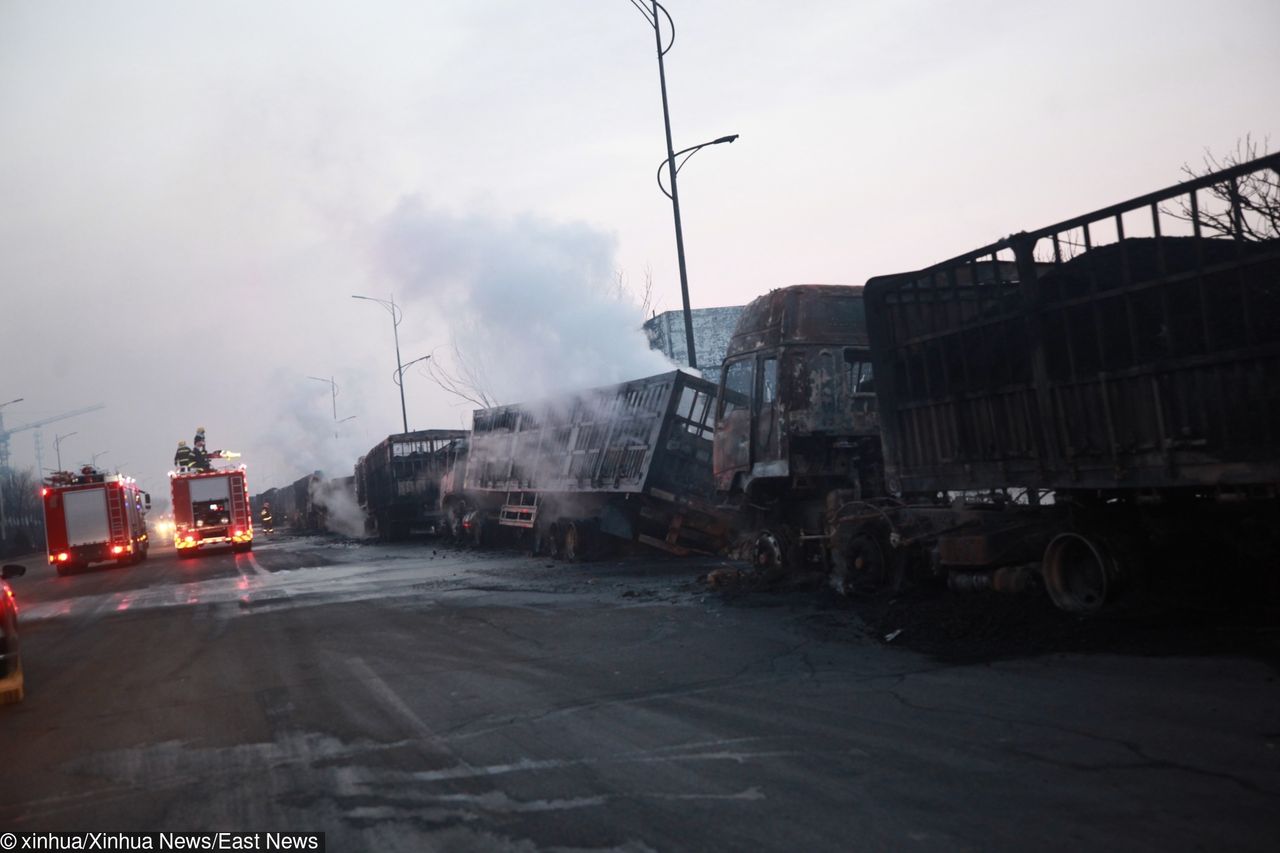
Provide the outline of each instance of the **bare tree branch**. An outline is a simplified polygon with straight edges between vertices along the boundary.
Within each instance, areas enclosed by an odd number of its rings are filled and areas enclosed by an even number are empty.
[[[447,392],[465,402],[471,403],[481,408],[491,408],[501,404],[492,391],[483,366],[479,361],[466,355],[455,338],[450,345],[447,364],[440,357],[441,348],[437,347],[423,368],[425,375]]]
[[[1163,211],[1177,220],[1199,224],[1201,231],[1212,236],[1239,237],[1247,242],[1280,238],[1280,174],[1265,169],[1234,180],[1215,184],[1203,191],[1216,209],[1207,209],[1202,203],[1193,211],[1188,195],[1179,199],[1177,209]],[[1188,178],[1199,178],[1268,154],[1269,140],[1264,138],[1260,146],[1249,134],[1237,141],[1236,150],[1219,158],[1206,149],[1203,168],[1198,170],[1185,163],[1182,170]]]

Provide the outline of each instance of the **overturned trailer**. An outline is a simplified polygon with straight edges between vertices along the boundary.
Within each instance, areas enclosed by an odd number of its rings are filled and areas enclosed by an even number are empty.
[[[864,291],[888,490],[916,507],[891,514],[892,546],[904,557],[921,548],[956,587],[1017,585],[1017,571],[1038,567],[1054,603],[1072,612],[1092,613],[1119,588],[1159,580],[1148,557],[1159,547],[1203,549],[1216,572],[1233,563],[1274,561],[1280,540],[1280,224],[1251,202],[1250,187],[1278,184],[1280,155],[1273,155],[1035,231],[1020,234],[917,272],[871,279]],[[835,567],[852,576],[857,565]]]
[[[501,528],[532,531],[534,548],[575,560],[590,555],[612,538],[640,542],[678,554],[715,552],[723,546],[730,528],[716,504],[711,462],[716,384],[676,371],[610,386],[590,389],[550,400],[475,411],[468,451],[446,486],[441,505],[454,531],[480,543]]]
[[[421,430],[388,436],[357,461],[354,474],[354,490],[357,501],[377,535],[384,539],[402,539],[414,531],[434,532],[440,523],[441,480],[450,472],[466,444],[467,432],[462,430]]]

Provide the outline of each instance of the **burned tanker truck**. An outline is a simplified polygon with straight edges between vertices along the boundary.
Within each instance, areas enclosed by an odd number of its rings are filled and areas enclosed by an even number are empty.
[[[942,576],[956,589],[1019,589],[1038,577],[1058,607],[1080,614],[1096,613],[1122,589],[1160,582],[1154,553],[1186,546],[1209,555],[1213,572],[1232,564],[1275,565],[1280,542],[1280,249],[1276,218],[1247,193],[1280,180],[1280,155],[1272,155],[1042,229],[1014,236],[922,270],[872,279],[865,288],[803,285],[777,290],[751,303],[739,322],[723,367],[714,440],[716,486],[740,507],[755,564],[778,571],[822,564],[842,591],[877,589],[913,571]]]

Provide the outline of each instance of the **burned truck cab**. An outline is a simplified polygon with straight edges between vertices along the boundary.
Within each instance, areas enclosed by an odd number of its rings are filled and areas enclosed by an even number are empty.
[[[879,423],[861,287],[811,284],[780,288],[754,300],[743,312],[729,345],[721,376],[714,444],[714,470],[718,490],[758,502],[823,492],[834,486],[849,487],[866,496],[883,493]]]

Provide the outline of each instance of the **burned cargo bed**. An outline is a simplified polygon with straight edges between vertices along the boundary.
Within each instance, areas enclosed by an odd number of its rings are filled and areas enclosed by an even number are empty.
[[[491,522],[510,527],[529,528],[553,550],[577,557],[596,532],[639,541],[677,553],[717,550],[727,529],[716,509],[711,463],[716,384],[688,374],[676,371],[605,387],[593,388],[551,400],[479,410],[475,413],[463,491],[468,502]]]
[[[386,539],[400,539],[417,530],[434,530],[440,520],[441,481],[449,474],[465,446],[468,433],[462,430],[420,430],[387,437],[356,462],[354,487],[356,498],[380,537]]]
[[[1275,181],[1280,155],[1274,155],[1031,233],[1023,233],[919,272],[873,279],[866,290],[870,342],[877,372],[886,466],[895,490],[909,494],[1009,487],[1101,493],[1116,490],[1246,490],[1280,484],[1280,244],[1274,219],[1269,224],[1240,201],[1240,186],[1261,174]]]

